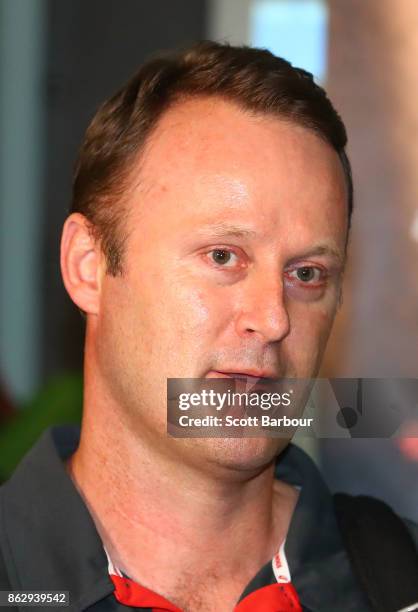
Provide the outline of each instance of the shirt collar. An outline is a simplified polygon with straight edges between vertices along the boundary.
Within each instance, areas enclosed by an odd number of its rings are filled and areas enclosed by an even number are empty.
[[[71,610],[81,610],[112,593],[114,588],[109,576],[107,558],[92,518],[65,469],[64,461],[75,451],[79,440],[79,427],[60,426],[49,429],[21,462],[12,477],[3,487],[3,517],[0,510],[0,537],[6,539],[3,545],[7,565],[15,570],[11,576],[13,588],[31,590],[71,590]],[[293,583],[303,605],[314,612],[333,612],[337,609],[359,612],[367,609],[355,583],[336,523],[331,495],[313,461],[299,448],[291,443],[279,456],[276,467],[276,478],[302,488],[290,523],[286,540],[285,551]],[[270,585],[275,579],[269,562],[257,575],[267,575]]]

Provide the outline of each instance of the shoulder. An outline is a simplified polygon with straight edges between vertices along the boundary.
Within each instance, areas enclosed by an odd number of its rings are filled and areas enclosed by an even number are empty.
[[[402,517],[401,517],[411,536],[415,544],[415,546],[418,552],[418,524],[415,522],[409,519]]]
[[[412,539],[417,549],[418,547],[418,525],[414,521],[401,516],[384,500],[366,495],[352,495],[345,493],[337,493],[333,495],[334,508],[341,530],[346,531],[366,534],[370,533],[376,535],[380,531],[387,531],[386,541],[389,534],[396,539],[404,539],[405,535]]]
[[[22,459],[9,479],[0,486],[0,552],[2,565],[6,567],[9,574],[13,571],[13,566],[39,551],[40,543],[50,539],[55,532],[60,533],[63,512],[76,514],[81,503],[78,499],[71,481],[66,472],[64,461],[76,448],[79,437],[79,428],[63,426],[51,428],[45,431],[37,442]]]
[[[6,531],[4,527],[4,498],[5,484],[0,487],[0,590],[10,590],[11,587],[9,573],[11,569],[10,567],[10,563],[6,561],[6,555],[8,544],[6,537]]]

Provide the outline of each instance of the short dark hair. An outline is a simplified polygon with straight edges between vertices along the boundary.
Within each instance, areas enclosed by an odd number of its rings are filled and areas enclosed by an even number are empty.
[[[133,77],[114,95],[102,104],[87,129],[76,164],[73,187],[72,212],[80,212],[86,217],[96,238],[100,240],[106,259],[108,273],[115,275],[122,273],[123,249],[128,229],[123,227],[126,211],[122,201],[130,180],[133,163],[162,114],[176,101],[193,97],[219,96],[253,112],[277,115],[314,131],[334,148],[340,157],[348,188],[348,218],[350,223],[353,204],[353,190],[350,164],[345,149],[347,138],[343,122],[324,91],[307,71],[294,67],[287,61],[263,49],[203,41],[181,51],[157,56],[144,63]]]

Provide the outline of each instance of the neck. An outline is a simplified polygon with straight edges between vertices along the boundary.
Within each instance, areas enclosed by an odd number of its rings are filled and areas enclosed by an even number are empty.
[[[207,583],[207,575],[234,583],[237,596],[260,567],[272,558],[285,537],[296,500],[296,493],[293,488],[274,479],[274,464],[270,464],[254,476],[235,478],[203,471],[159,451],[150,443],[136,434],[121,418],[116,406],[108,399],[101,402],[96,392],[92,403],[86,391],[82,433],[79,448],[69,461],[68,469],[95,522],[98,532],[115,565],[133,579],[166,596],[175,595],[180,578],[191,575],[195,584],[200,578]],[[164,593],[160,583],[163,575]]]

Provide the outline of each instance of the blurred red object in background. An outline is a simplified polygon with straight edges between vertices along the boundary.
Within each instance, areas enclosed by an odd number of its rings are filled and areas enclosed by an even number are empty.
[[[418,461],[418,420],[412,420],[406,422],[402,425],[399,437],[396,438],[397,445],[404,456],[410,461]]]
[[[8,393],[7,392],[1,380],[0,383],[0,427],[11,419],[16,412],[16,408],[13,404]]]

